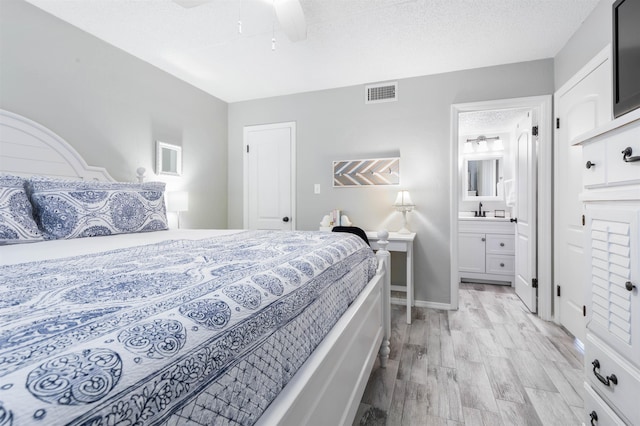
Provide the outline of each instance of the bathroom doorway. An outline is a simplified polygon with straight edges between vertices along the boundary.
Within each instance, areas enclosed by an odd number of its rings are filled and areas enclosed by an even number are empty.
[[[543,319],[551,319],[551,189],[552,152],[551,137],[551,96],[534,97],[452,105],[451,153],[452,165],[452,187],[457,189],[451,197],[451,304],[456,310],[458,306],[458,289],[460,281],[499,282],[513,285],[524,304]]]

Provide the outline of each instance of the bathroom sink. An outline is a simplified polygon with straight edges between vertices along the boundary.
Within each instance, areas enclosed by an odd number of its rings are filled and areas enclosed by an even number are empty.
[[[484,217],[475,217],[473,216],[473,212],[459,212],[459,220],[468,220],[489,221],[509,221],[510,219],[511,218],[506,218],[490,216]]]

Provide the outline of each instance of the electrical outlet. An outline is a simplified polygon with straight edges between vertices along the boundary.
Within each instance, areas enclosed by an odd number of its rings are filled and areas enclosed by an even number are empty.
[[[314,184],[314,194],[320,194],[320,184]]]

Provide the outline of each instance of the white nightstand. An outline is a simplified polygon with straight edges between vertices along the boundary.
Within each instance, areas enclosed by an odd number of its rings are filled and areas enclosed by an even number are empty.
[[[411,324],[411,309],[414,304],[414,289],[413,266],[413,242],[416,236],[416,233],[403,234],[395,232],[389,232],[387,251],[406,252],[406,286],[391,285],[391,290],[396,291],[407,292],[406,302],[407,318],[407,324]],[[366,231],[371,246],[373,250],[379,250],[378,242],[377,231]],[[397,303],[402,299],[392,299],[392,303]]]

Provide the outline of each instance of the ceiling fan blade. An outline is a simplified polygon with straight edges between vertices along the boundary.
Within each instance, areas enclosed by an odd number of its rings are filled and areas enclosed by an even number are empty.
[[[300,0],[274,0],[274,8],[282,31],[286,34],[290,41],[295,42],[307,39],[307,26],[303,10],[299,1]]]

